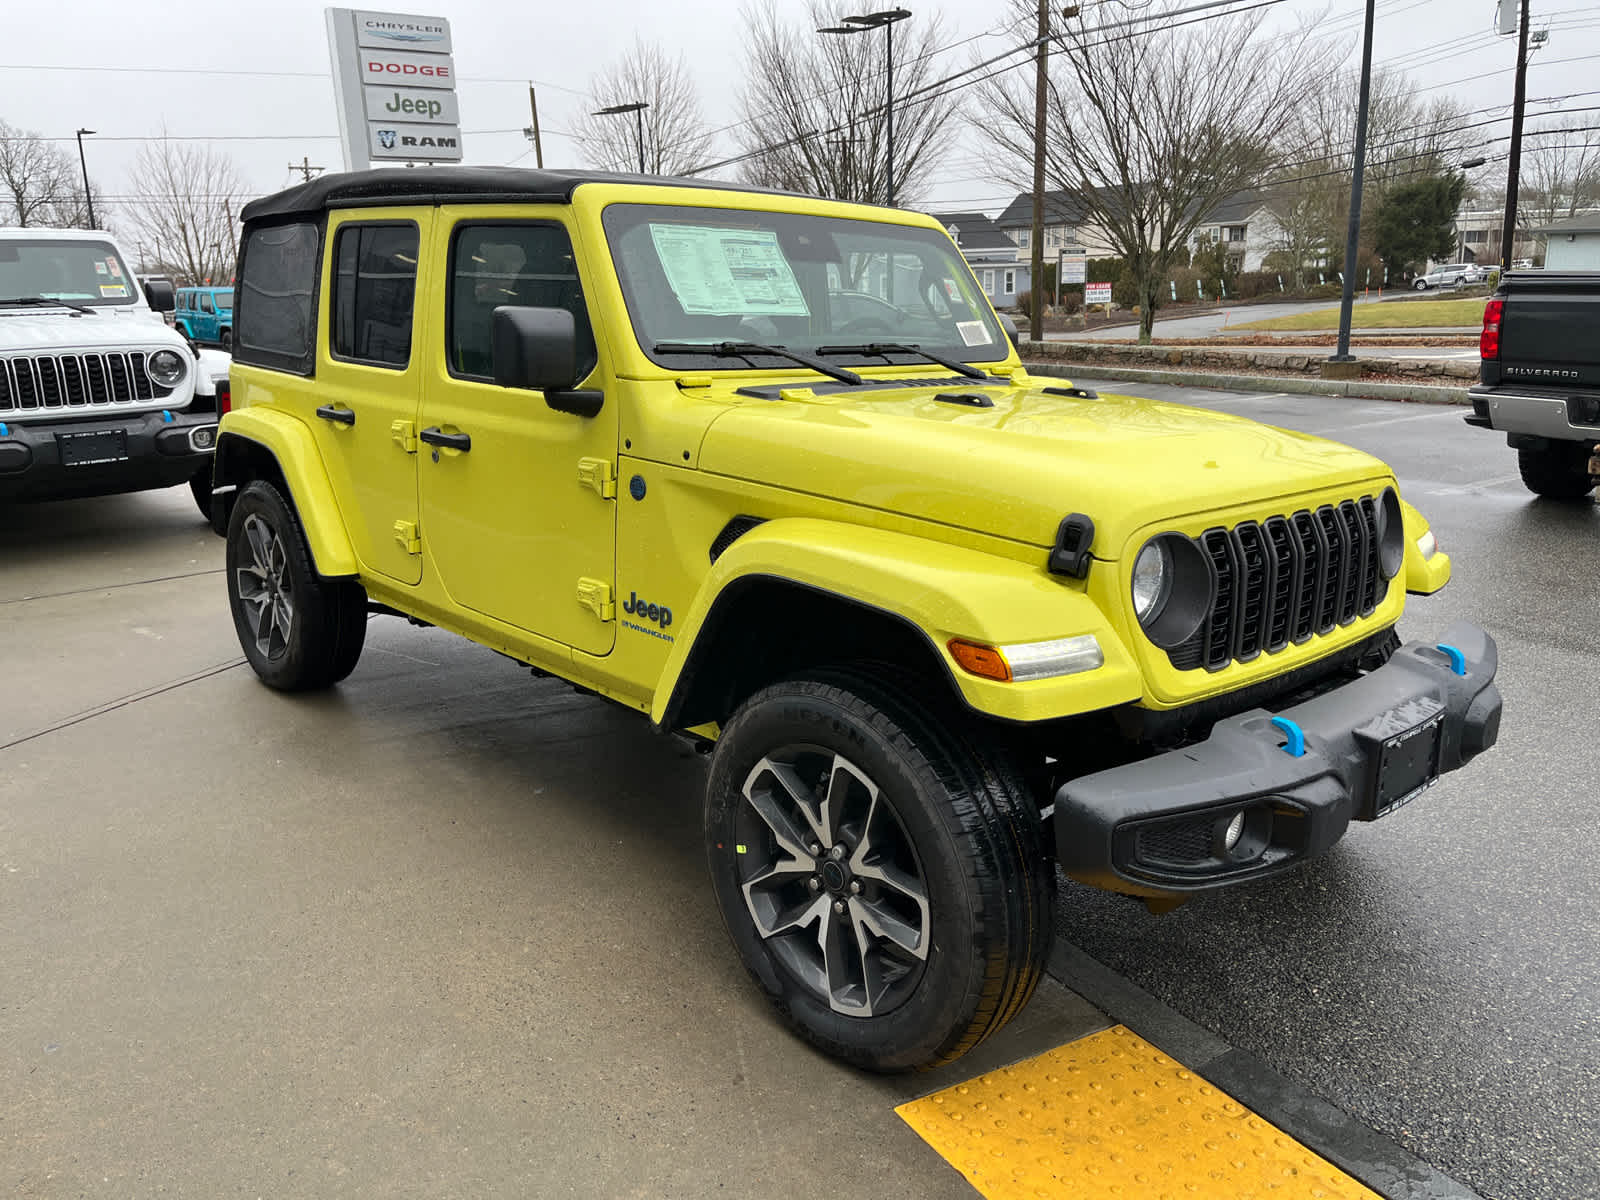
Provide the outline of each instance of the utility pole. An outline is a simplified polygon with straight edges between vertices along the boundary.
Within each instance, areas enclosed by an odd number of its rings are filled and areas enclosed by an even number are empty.
[[[1030,339],[1036,342],[1043,341],[1042,311],[1043,307],[1043,246],[1045,163],[1045,126],[1047,111],[1047,80],[1049,24],[1050,16],[1048,0],[1038,0],[1035,93],[1035,123],[1033,145],[1033,195],[1030,275]]]
[[[1333,378],[1354,378],[1357,372],[1356,359],[1350,352],[1350,334],[1352,322],[1356,265],[1358,253],[1370,89],[1375,0],[1366,0],[1364,37],[1350,210],[1343,270],[1339,334],[1336,354],[1324,362],[1323,376]]]
[[[92,194],[88,177],[82,139],[87,135],[92,135],[97,131],[81,128],[76,131],[77,142],[80,155],[80,164],[83,180],[88,219],[88,228],[92,230],[96,226],[92,200]]]
[[[1525,100],[1530,16],[1530,0],[1521,0],[1521,8],[1518,52],[1514,91],[1514,104],[1502,238],[1501,259],[1501,271],[1509,270],[1513,257],[1517,216],[1520,161]]]
[[[229,200],[223,199],[222,205],[230,240],[231,260],[236,269],[238,260],[237,239]]]
[[[287,171],[292,172],[301,172],[303,176],[303,181],[308,183],[312,178],[314,174],[320,174],[325,168],[309,164],[308,156],[303,156],[302,164],[287,163]]]
[[[543,169],[542,146],[540,131],[535,88],[530,81],[529,88],[529,93],[531,120],[531,126],[524,128],[524,135],[530,139],[536,158],[536,164],[539,169]]]

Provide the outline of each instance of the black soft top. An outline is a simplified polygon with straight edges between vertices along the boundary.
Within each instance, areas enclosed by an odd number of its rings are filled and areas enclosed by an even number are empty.
[[[325,174],[300,185],[252,201],[243,208],[241,219],[247,222],[318,213],[326,209],[388,205],[437,204],[455,201],[568,203],[579,185],[598,182],[724,190],[775,195],[794,194],[723,181],[590,171],[554,171],[504,167],[470,166],[444,166],[412,168],[385,168],[358,172]]]

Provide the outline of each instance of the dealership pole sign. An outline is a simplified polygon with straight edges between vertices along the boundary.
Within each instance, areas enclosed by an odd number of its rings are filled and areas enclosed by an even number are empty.
[[[463,157],[450,28],[446,19],[328,7],[326,14],[345,169],[358,170],[390,162],[459,162]]]

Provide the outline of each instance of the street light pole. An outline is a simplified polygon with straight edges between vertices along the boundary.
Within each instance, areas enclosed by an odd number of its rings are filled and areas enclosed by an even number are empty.
[[[894,151],[893,24],[911,17],[911,12],[903,7],[860,15],[843,17],[841,25],[817,29],[819,33],[834,34],[854,34],[881,27],[885,29],[887,61],[886,66],[886,183],[887,205],[893,208],[896,198],[894,175]]]
[[[87,207],[88,227],[93,230],[96,224],[93,210],[91,194],[82,139],[86,135],[93,135],[96,131],[88,129],[80,128],[76,132],[78,148],[80,155],[80,164],[85,192],[85,199]]]
[[[636,131],[638,152],[639,174],[646,174],[642,117],[643,110],[649,107],[649,103],[640,101],[610,106],[597,111],[592,115],[617,115],[631,112],[636,115]]]
[[[1366,0],[1364,37],[1350,210],[1343,270],[1339,334],[1336,354],[1325,362],[1323,374],[1330,377],[1353,377],[1355,358],[1350,352],[1350,336],[1352,323],[1356,264],[1358,255],[1370,89],[1375,0]]]

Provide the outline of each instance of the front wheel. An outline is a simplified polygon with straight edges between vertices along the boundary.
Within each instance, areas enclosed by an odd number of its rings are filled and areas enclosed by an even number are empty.
[[[983,753],[907,697],[858,674],[839,672],[785,681],[762,690],[741,706],[718,738],[707,791],[706,839],[714,887],[726,926],[748,969],[790,1027],[822,1050],[868,1070],[897,1071],[937,1066],[961,1056],[1020,1012],[1038,983],[1051,940],[1054,875],[1035,807],[1001,756]]]
[[[1426,291],[1429,285],[1426,280],[1427,279],[1419,278],[1413,284],[1415,290],[1422,291]]]
[[[231,353],[232,343],[232,336],[231,329],[223,328],[219,335],[219,342],[222,350]]]
[[[257,479],[239,493],[228,527],[225,561],[230,606],[243,653],[258,677],[271,687],[288,692],[326,688],[348,676],[359,659],[366,629],[365,593],[359,584],[318,578],[296,516],[275,486]]]
[[[1591,450],[1585,442],[1553,442],[1540,449],[1518,449],[1519,472],[1527,488],[1538,495],[1557,500],[1581,500],[1594,490],[1597,481],[1590,472]]]

